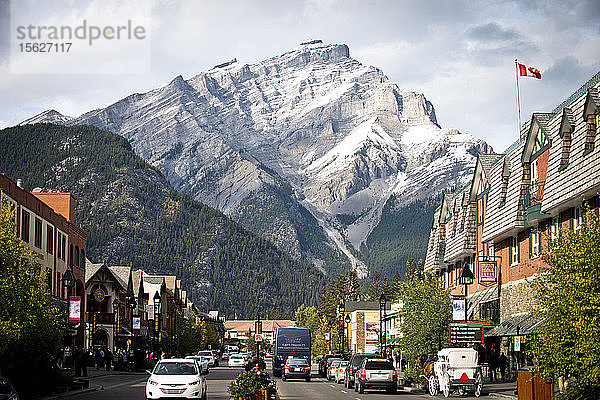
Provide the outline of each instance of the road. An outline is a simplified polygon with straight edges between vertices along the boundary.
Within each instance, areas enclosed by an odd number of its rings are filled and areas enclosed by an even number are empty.
[[[318,400],[336,400],[393,399],[434,400],[430,395],[411,393],[400,390],[395,395],[387,394],[383,391],[372,390],[361,395],[354,391],[345,389],[344,384],[336,384],[313,374],[310,383],[303,380],[282,381],[278,377],[277,382],[278,392],[281,400],[297,400],[301,399]],[[145,400],[145,386],[148,375],[142,374],[121,374],[117,375],[100,376],[93,378],[92,384],[102,386],[102,390],[93,391],[69,396],[69,400]],[[240,370],[239,368],[216,367],[211,369],[207,376],[208,394],[208,400],[230,400],[227,388],[230,382]],[[464,400],[475,399],[474,397],[459,397],[455,394],[452,398]],[[484,393],[483,398],[489,397]],[[443,399],[443,395],[436,398]],[[315,365],[312,370],[317,370]]]

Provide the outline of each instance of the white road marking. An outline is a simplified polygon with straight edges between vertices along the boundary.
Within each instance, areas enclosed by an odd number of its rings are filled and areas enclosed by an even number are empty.
[[[341,390],[341,392],[347,394],[347,391],[343,390]]]
[[[335,388],[335,386],[331,384],[329,386],[333,388]]]

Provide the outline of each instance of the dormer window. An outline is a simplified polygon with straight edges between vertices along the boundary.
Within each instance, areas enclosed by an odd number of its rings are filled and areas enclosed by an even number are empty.
[[[584,148],[584,154],[587,154],[594,150],[595,146],[595,139],[599,125],[600,103],[600,96],[595,87],[588,90],[588,92],[584,107],[583,117],[586,123],[586,134]]]

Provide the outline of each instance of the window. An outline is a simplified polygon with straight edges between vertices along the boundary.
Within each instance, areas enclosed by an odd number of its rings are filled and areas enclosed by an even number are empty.
[[[47,228],[47,236],[46,251],[50,254],[54,254],[54,230],[52,226],[48,225]]]
[[[515,265],[519,263],[520,259],[520,249],[518,240],[516,235],[510,238],[510,250],[509,248],[510,256],[510,261],[511,265]]]
[[[47,287],[48,291],[52,292],[52,279],[53,277],[52,270],[48,269],[46,271],[45,269],[46,275]]]
[[[479,198],[477,202],[478,216],[478,224],[481,225],[483,224],[484,216],[484,202],[483,198]]]
[[[35,221],[35,230],[34,243],[35,247],[40,248],[42,247],[42,222],[41,220],[36,218]]]
[[[21,238],[23,241],[28,243],[30,240],[29,228],[30,224],[30,215],[27,211],[23,210],[22,209],[21,222]]]
[[[541,237],[539,230],[535,230],[531,229],[530,239],[531,257],[538,257],[540,253],[540,235]]]
[[[494,244],[492,243],[488,245],[488,255],[492,257],[496,256],[495,255],[495,251]]]
[[[82,249],[80,252],[80,268],[85,268],[85,251]]]
[[[553,242],[559,238],[559,221],[557,217],[553,217],[551,222],[550,229],[550,238]]]
[[[61,258],[63,261],[67,261],[65,260],[66,254],[66,239],[65,235],[60,235],[62,236],[61,241],[62,241],[61,248],[61,253],[62,257]]]
[[[73,251],[73,244],[69,245],[69,252],[68,263],[69,265],[73,265],[74,258]]]
[[[580,207],[576,207],[575,209],[574,207],[573,218],[573,230],[577,232],[580,228],[582,224],[582,216],[581,209]]]
[[[79,248],[80,247],[76,246],[74,248],[74,258],[73,265],[75,266],[79,266]]]
[[[538,160],[536,159],[531,162],[531,183],[537,183],[539,178]]]
[[[595,144],[595,140],[598,118],[597,114],[589,114],[586,119],[587,125],[587,132],[584,150],[584,155],[594,150]]]

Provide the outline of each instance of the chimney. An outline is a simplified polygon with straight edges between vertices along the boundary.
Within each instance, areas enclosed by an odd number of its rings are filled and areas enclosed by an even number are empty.
[[[22,188],[23,188],[22,181],[23,180],[19,178],[19,180],[18,178],[16,182],[17,186],[17,187]]]

